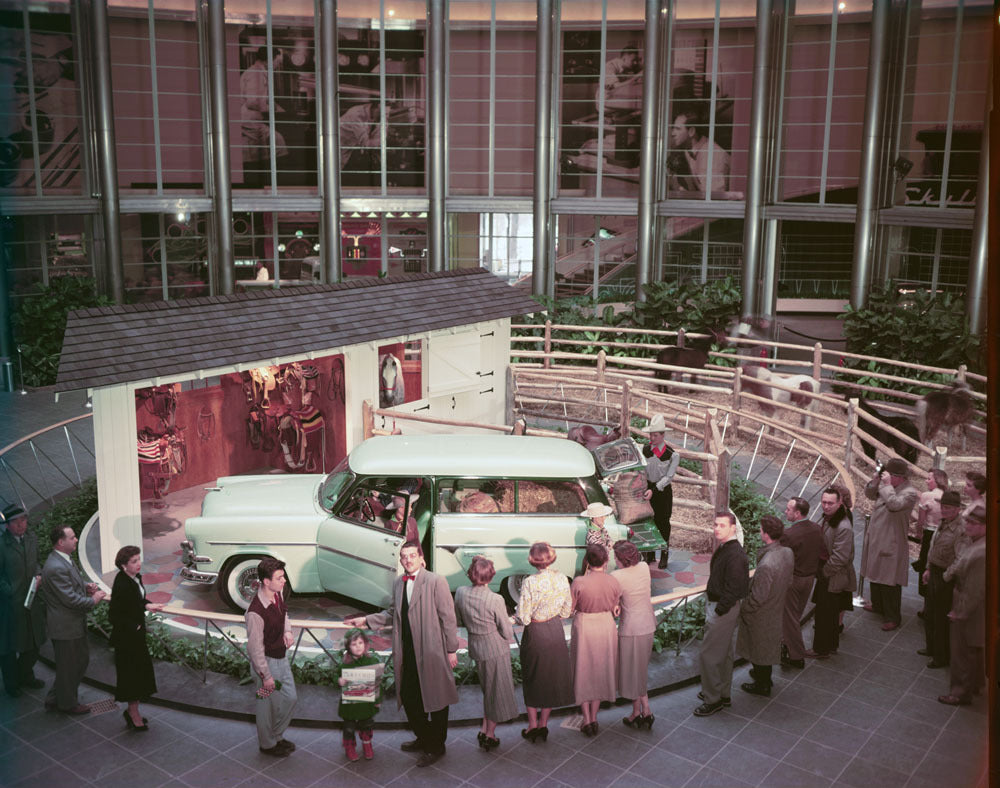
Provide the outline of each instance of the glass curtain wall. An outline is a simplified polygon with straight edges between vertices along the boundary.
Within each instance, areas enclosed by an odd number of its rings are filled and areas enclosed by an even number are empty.
[[[169,15],[155,11],[153,0],[148,0],[144,8],[112,9],[109,28],[118,182],[121,192],[160,194],[181,192],[204,194],[204,140],[202,128],[200,53],[194,3]]]
[[[12,7],[0,8],[0,51],[3,55],[0,71],[0,188],[4,193],[37,197],[82,194],[84,187],[82,174],[84,159],[80,102],[81,54],[75,43],[68,5],[55,13],[29,12],[27,4],[17,4]]]

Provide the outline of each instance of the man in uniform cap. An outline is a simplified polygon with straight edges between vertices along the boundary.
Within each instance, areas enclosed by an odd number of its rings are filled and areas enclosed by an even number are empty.
[[[884,619],[882,629],[887,632],[897,629],[901,623],[901,588],[908,584],[909,558],[907,535],[911,512],[919,497],[919,493],[908,480],[908,469],[904,460],[895,456],[887,462],[884,471],[876,473],[865,487],[865,496],[876,501],[864,541],[861,563],[861,574],[869,580],[871,588],[871,602],[864,605],[865,609],[882,615]]]
[[[923,573],[923,580],[927,588],[925,619],[926,648],[918,650],[919,654],[933,658],[927,664],[927,668],[940,668],[948,665],[950,659],[949,612],[951,612],[954,582],[944,580],[944,574],[954,561],[962,546],[967,544],[964,521],[960,513],[961,497],[957,491],[944,491],[940,501],[941,518],[930,544],[926,568]]]
[[[971,542],[959,555],[944,574],[945,580],[955,582],[952,607],[948,615],[951,623],[950,644],[951,672],[950,693],[938,697],[938,701],[947,705],[969,705],[973,697],[981,691],[984,681],[985,610],[986,534],[986,510],[981,503],[964,514],[966,534]]]
[[[11,505],[0,511],[0,521],[5,527],[0,537],[0,622],[7,620],[8,641],[5,646],[0,645],[0,663],[6,692],[13,697],[20,696],[22,687],[41,688],[45,684],[33,674],[33,667],[39,656],[39,648],[45,640],[45,625],[44,606],[40,600],[34,599],[30,607],[24,606],[32,580],[40,581],[41,569],[38,559],[37,535],[28,531],[28,515],[20,506]],[[0,644],[5,639],[0,632]]]

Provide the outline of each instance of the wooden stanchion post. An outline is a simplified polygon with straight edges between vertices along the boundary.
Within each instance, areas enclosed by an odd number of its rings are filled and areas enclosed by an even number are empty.
[[[822,371],[821,367],[822,363],[822,344],[818,342],[814,344],[813,357],[813,377],[817,384],[817,390],[818,392],[822,376]]]
[[[741,394],[742,386],[742,378],[743,372],[742,367],[737,366],[734,374],[732,394],[732,408],[733,412],[732,423],[733,428],[738,432],[740,424]]]
[[[603,349],[598,352],[597,357],[596,369],[597,381],[600,383],[604,383],[605,379],[606,357],[606,353]]]
[[[686,333],[684,328],[680,328],[678,331],[676,341],[676,346],[680,348],[685,347],[685,339]]]
[[[932,459],[932,468],[937,469],[944,470],[948,451],[947,447],[941,446],[936,446]]]

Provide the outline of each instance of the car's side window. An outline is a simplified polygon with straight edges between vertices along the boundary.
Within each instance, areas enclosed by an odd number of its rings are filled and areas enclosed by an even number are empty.
[[[510,513],[514,511],[512,497],[504,498],[502,494],[505,481],[476,479],[443,479],[439,481],[439,502],[438,511],[442,513]]]
[[[408,540],[420,538],[417,518],[429,510],[423,502],[427,496],[421,494],[431,488],[428,481],[417,478],[389,478],[371,478],[354,488],[349,498],[338,514],[340,518],[403,535]]]

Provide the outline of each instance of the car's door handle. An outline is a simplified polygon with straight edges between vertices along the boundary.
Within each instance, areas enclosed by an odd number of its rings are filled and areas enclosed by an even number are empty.
[[[384,537],[384,542],[388,543],[397,544],[398,544],[398,540],[394,538],[390,537]]]

